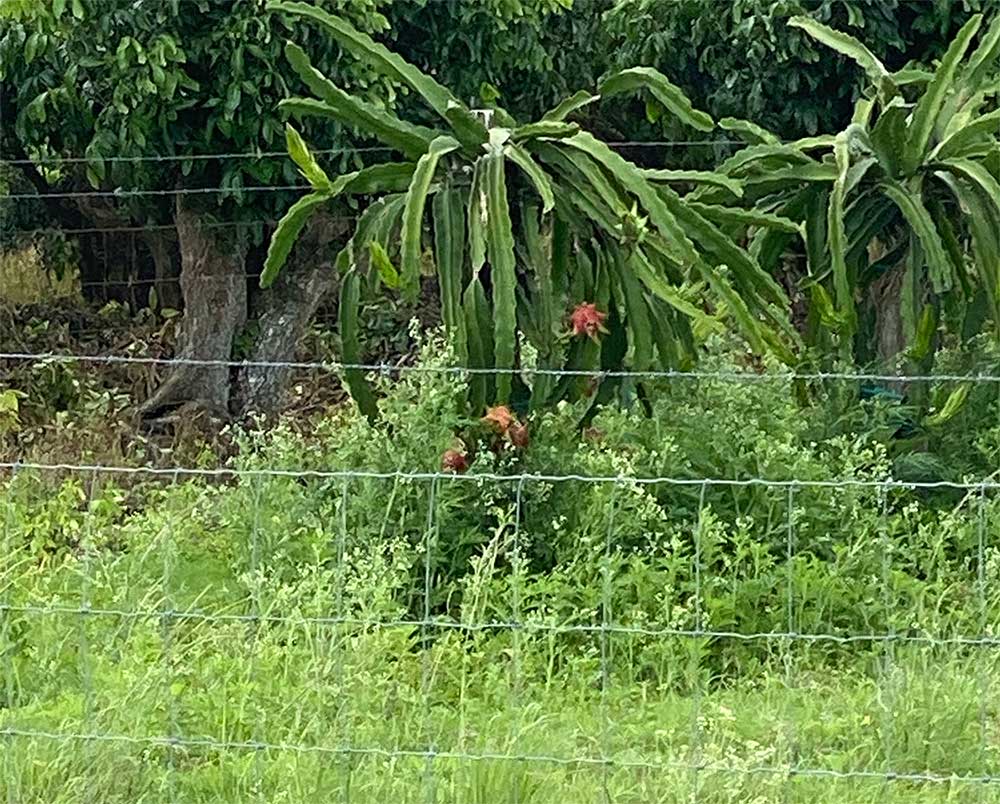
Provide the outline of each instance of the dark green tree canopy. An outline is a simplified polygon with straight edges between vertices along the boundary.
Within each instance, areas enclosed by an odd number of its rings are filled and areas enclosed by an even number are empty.
[[[892,69],[899,69],[909,61],[928,62],[942,54],[955,34],[975,11],[1000,12],[1000,0],[728,0],[618,0],[604,18],[607,41],[605,50],[612,66],[621,67],[643,64],[655,67],[676,81],[698,106],[718,117],[734,116],[749,119],[792,138],[841,129],[850,121],[853,103],[863,89],[863,81],[851,64],[785,23],[792,17],[803,14],[862,39]]]

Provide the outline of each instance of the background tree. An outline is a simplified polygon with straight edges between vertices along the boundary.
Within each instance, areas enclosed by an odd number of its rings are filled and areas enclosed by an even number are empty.
[[[11,0],[0,7],[0,150],[45,198],[48,220],[66,229],[160,227],[143,231],[137,279],[155,281],[160,304],[185,308],[178,357],[228,361],[236,334],[246,331],[244,357],[254,361],[287,360],[324,294],[333,287],[328,244],[341,239],[352,207],[333,205],[325,216],[316,216],[296,250],[287,276],[267,293],[248,293],[247,277],[258,275],[272,221],[294,200],[298,174],[286,156],[243,156],[284,150],[283,118],[276,105],[288,92],[289,68],[281,53],[281,24],[265,13],[262,0],[174,0],[136,4],[127,0]],[[149,416],[192,399],[220,412],[269,409],[278,403],[286,374],[275,368],[249,368],[234,378],[226,368],[178,366],[146,406]],[[318,64],[354,95],[389,109],[406,89],[342,54],[334,41],[312,42],[313,31],[300,34]],[[514,5],[496,0],[496,14],[464,12],[493,43],[512,25],[527,36],[549,15],[565,11],[567,4],[535,0]],[[339,172],[359,167],[378,155],[354,150],[372,143],[356,139],[334,120],[310,120],[305,133],[322,138],[336,151],[326,163]],[[98,294],[108,265],[122,262],[127,243],[111,234],[106,254],[97,240],[81,238],[81,279]],[[321,0],[320,6],[336,8],[363,31],[387,31],[391,0]],[[522,58],[523,43],[492,56],[491,69],[501,70],[504,58]],[[419,22],[425,3],[400,4],[398,13]],[[431,3],[436,12],[462,4]]]
[[[728,0],[723,5],[715,0],[618,0],[604,16],[602,53],[606,53],[609,67],[623,68],[637,64],[653,66],[671,77],[699,106],[718,118],[733,117],[751,120],[791,139],[842,129],[850,122],[854,102],[864,90],[863,76],[848,62],[786,23],[792,16],[803,15],[862,38],[891,71],[912,61],[927,62],[941,55],[961,26],[977,11],[1000,11],[1000,0],[760,0]],[[647,121],[640,106],[633,105],[618,112],[632,127],[628,139],[660,139],[678,134],[668,115],[659,119],[655,105]],[[688,148],[683,151],[692,162],[712,162],[720,153],[708,148]]]

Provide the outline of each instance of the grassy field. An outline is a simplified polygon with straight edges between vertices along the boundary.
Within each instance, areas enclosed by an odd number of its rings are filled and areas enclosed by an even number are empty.
[[[345,628],[290,623],[267,628],[189,622],[172,630],[167,646],[161,621],[141,618],[39,616],[31,622],[34,649],[12,682],[20,704],[4,714],[4,727],[19,730],[6,742],[4,778],[11,800],[37,802],[236,801],[637,802],[881,801],[885,797],[911,802],[998,801],[995,786],[943,781],[884,781],[879,774],[980,775],[998,771],[995,691],[1000,675],[992,655],[959,655],[942,651],[898,651],[886,675],[853,671],[818,673],[802,669],[793,650],[786,671],[763,665],[755,678],[709,682],[697,693],[675,693],[654,678],[638,679],[612,673],[603,689],[598,656],[546,673],[559,649],[552,638],[524,638],[516,651],[498,649],[495,638],[453,633],[425,652],[412,649],[418,635],[406,628]],[[172,748],[154,740],[170,734],[181,738]]]
[[[401,605],[422,551],[389,532],[383,542],[359,541],[331,515],[322,539],[346,544],[343,564],[275,560],[287,525],[301,512],[274,513],[253,483],[230,492],[196,483],[152,492],[145,511],[128,513],[130,492],[109,488],[79,511],[80,486],[72,483],[42,503],[43,484],[25,484],[8,495],[8,539],[76,538],[74,550],[6,550],[2,590],[11,609],[4,621],[4,783],[9,800],[20,802],[260,801],[551,802],[761,802],[1000,801],[1000,786],[947,780],[950,775],[975,777],[1000,773],[997,694],[1000,672],[995,647],[926,640],[837,644],[827,639],[759,635],[752,639],[654,633],[656,622],[641,630],[587,611],[577,622],[546,612],[532,578],[503,571],[500,542],[488,543],[464,583],[461,605],[448,603],[424,625]],[[523,628],[505,627],[502,615],[519,598],[524,602]],[[885,781],[884,772],[932,778]],[[760,576],[742,580],[768,589],[773,581]]]
[[[897,470],[880,440],[880,412],[842,408],[832,392],[805,414],[786,386],[710,383],[666,388],[651,417],[609,408],[582,439],[574,410],[564,407],[531,420],[532,443],[523,453],[480,451],[465,478],[400,478],[393,471],[434,472],[457,431],[476,426],[458,412],[459,382],[417,373],[381,388],[383,421],[374,426],[350,409],[333,409],[305,436],[291,427],[236,435],[231,478],[29,469],[0,478],[0,706],[2,802],[61,804],[72,802],[555,802],[1000,802],[1000,655],[992,637],[1000,628],[1000,502],[993,488],[925,491],[879,486]],[[940,437],[961,471],[980,476],[999,442],[994,393]],[[578,477],[792,477],[797,488],[524,480],[550,474]],[[199,464],[212,470],[219,458],[206,452]],[[81,462],[102,462],[81,444]],[[361,468],[387,475],[339,475]],[[125,450],[115,461],[142,463]]]

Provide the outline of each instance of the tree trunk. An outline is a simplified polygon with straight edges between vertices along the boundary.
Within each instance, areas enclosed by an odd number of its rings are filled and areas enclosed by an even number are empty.
[[[150,253],[154,268],[154,278],[152,286],[155,290],[159,308],[180,309],[182,304],[181,292],[176,263],[174,257],[176,245],[176,238],[172,232],[155,230],[146,233],[144,238]]]
[[[877,358],[882,366],[888,367],[893,365],[897,357],[906,347],[906,343],[902,319],[902,288],[905,268],[899,267],[886,273],[872,284],[870,294],[871,302],[875,311],[875,342]]]
[[[336,282],[333,264],[336,251],[335,242],[344,236],[345,228],[341,223],[317,216],[309,224],[296,244],[287,264],[272,287],[259,293],[254,303],[258,332],[247,359],[251,364],[270,363],[285,363],[294,360],[297,346],[324,297],[334,289]],[[240,370],[235,391],[234,409],[241,417],[252,413],[271,416],[280,408],[291,374],[290,367],[278,365],[252,365]]]
[[[246,240],[238,234],[226,239],[218,229],[202,228],[199,214],[186,207],[178,196],[175,216],[181,257],[180,285],[184,304],[184,315],[176,356],[180,360],[213,361],[230,361],[234,339],[246,322],[247,300],[245,270]],[[144,418],[158,418],[171,409],[187,403],[194,403],[220,417],[228,417],[230,393],[230,368],[226,365],[202,365],[181,363],[175,366],[162,385],[142,407],[140,412]]]

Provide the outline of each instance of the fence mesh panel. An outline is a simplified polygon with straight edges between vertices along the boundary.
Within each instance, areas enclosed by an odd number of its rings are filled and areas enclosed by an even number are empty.
[[[992,588],[997,478],[926,482],[864,477],[724,477],[618,474],[347,469],[235,463],[213,466],[9,462],[1,464],[4,529],[0,605],[5,707],[0,708],[6,801],[32,801],[60,784],[59,774],[94,769],[78,788],[84,800],[103,800],[109,773],[135,777],[137,799],[196,801],[191,779],[219,800],[458,801],[627,801],[834,800],[852,790],[918,801],[937,788],[964,800],[994,800],[1000,794],[993,692],[997,610]],[[543,524],[550,495],[586,491],[587,514],[601,512],[580,549],[580,574],[568,568],[555,587],[538,568],[561,523]],[[953,514],[964,543],[944,534],[934,563],[909,567],[906,548],[924,525],[906,513],[924,495],[946,491],[954,497]],[[629,516],[649,503],[687,508],[688,531],[636,533]],[[465,578],[445,584],[465,514],[488,518],[496,526],[469,549]],[[84,515],[72,522],[25,523],[68,483],[75,484]],[[245,555],[201,549],[198,566],[190,565],[190,544],[211,544],[221,530],[240,533]],[[130,516],[143,516],[157,532],[138,555],[128,541]],[[873,572],[832,579],[817,568],[822,561],[864,562]],[[288,488],[305,489],[323,510],[281,511]],[[767,521],[720,523],[720,512],[751,502]],[[62,674],[67,693],[55,705],[37,696],[48,674]],[[416,555],[413,566],[394,567],[386,544]],[[854,517],[873,512],[878,527],[860,540]],[[936,601],[915,599],[914,574],[934,586]],[[704,374],[705,381],[742,384],[769,378]],[[834,674],[854,700],[826,698]],[[137,650],[152,658],[144,676],[128,665]],[[70,552],[57,558],[46,537],[68,537]],[[632,604],[641,592],[663,602],[658,612]],[[112,516],[101,510],[114,487],[121,508]],[[295,540],[311,527],[319,536],[308,550]],[[373,522],[372,498],[385,500],[383,521]],[[748,605],[747,588],[759,588],[760,613]],[[293,534],[282,533],[298,516],[307,524]],[[0,360],[44,359],[11,352]],[[864,611],[864,628],[844,611]],[[930,705],[941,722],[922,722]],[[655,591],[633,589],[647,576]]]

